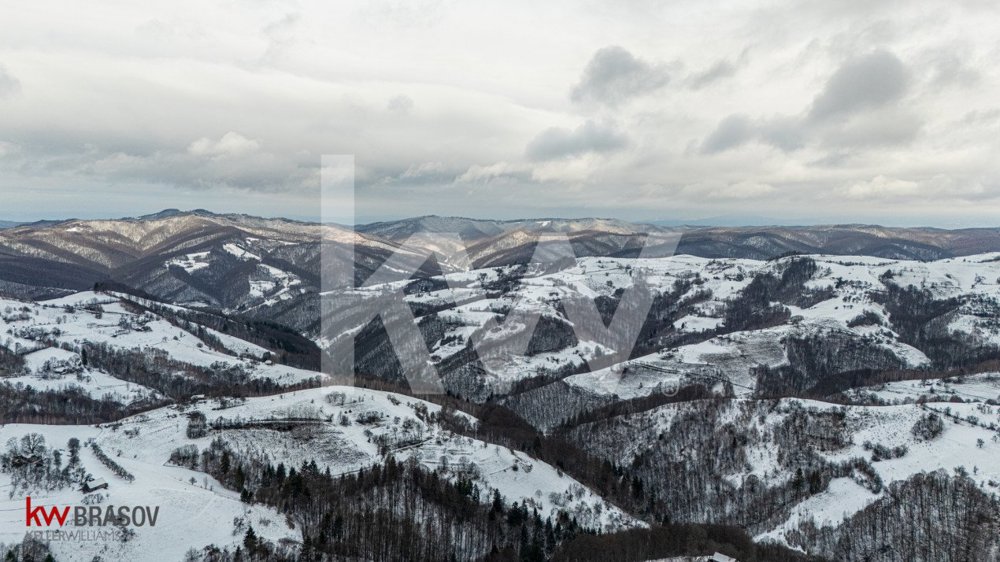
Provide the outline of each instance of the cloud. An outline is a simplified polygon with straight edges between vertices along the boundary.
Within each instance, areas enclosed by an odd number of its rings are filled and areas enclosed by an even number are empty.
[[[647,94],[666,86],[671,79],[663,65],[649,63],[637,58],[621,46],[608,46],[597,51],[587,65],[579,82],[571,91],[571,100],[578,103],[593,102],[613,106],[623,103],[629,99]]]
[[[910,81],[910,71],[894,54],[881,50],[845,62],[828,80],[823,90],[814,100],[808,116],[814,120],[822,120],[850,115],[859,111],[879,108],[898,101],[906,94]]]
[[[128,183],[145,185],[174,186],[204,190],[219,188],[233,188],[254,191],[259,193],[270,192],[301,193],[304,187],[315,182],[318,171],[309,158],[269,152],[263,149],[262,143],[236,132],[229,132],[218,138],[202,137],[185,146],[163,146],[149,150],[133,149],[117,150],[109,148],[110,143],[95,139],[95,143],[76,151],[69,150],[59,156],[34,152],[26,162],[33,172],[39,175],[65,175],[76,180],[91,179],[109,184]]]
[[[304,185],[315,180],[318,169],[304,167],[298,162],[283,156],[260,150],[251,143],[234,143],[231,136],[227,142],[198,140],[187,150],[178,151],[164,150],[145,155],[120,152],[89,156],[90,161],[80,162],[73,171],[75,176],[98,178],[110,182],[141,182],[148,184],[182,186],[186,188],[208,189],[227,187],[263,192],[301,192]]]
[[[844,196],[854,199],[889,199],[897,197],[915,195],[920,191],[918,182],[903,180],[879,175],[870,180],[857,182],[847,187],[844,191]]]
[[[758,141],[775,147],[787,152],[799,149],[805,145],[808,132],[802,120],[795,117],[780,116],[768,118],[753,119],[741,114],[735,114],[724,118],[702,143],[700,151],[704,154],[713,154],[741,146],[752,141]]]
[[[553,160],[568,157],[576,156],[587,153],[604,153],[611,152],[624,148],[628,143],[627,137],[612,127],[595,123],[589,120],[582,125],[573,130],[555,127],[547,129],[534,138],[528,145],[526,149],[526,155],[530,160],[537,161]]]
[[[688,84],[690,88],[697,90],[710,85],[718,81],[735,75],[738,69],[736,65],[726,60],[720,60],[707,69],[699,73],[695,73],[688,78]]]
[[[964,179],[960,181],[953,177],[941,174],[917,181],[901,179],[880,174],[870,179],[856,182],[842,189],[841,193],[847,198],[857,200],[900,200],[948,198],[976,198],[984,193],[985,189],[980,181],[973,179]]]
[[[811,145],[850,151],[868,147],[902,145],[912,142],[920,134],[924,120],[911,110],[900,108],[898,102],[906,95],[910,81],[910,71],[896,56],[885,51],[876,51],[867,55],[849,60],[841,65],[829,78],[823,88],[814,98],[807,112],[799,115],[783,115],[753,119],[743,114],[733,114],[723,119],[701,144],[702,154],[713,154],[735,148],[751,142],[759,142],[789,152]],[[821,158],[821,162],[843,162],[846,155],[842,151],[835,159]]]
[[[431,176],[440,176],[447,172],[446,167],[440,162],[434,161],[411,166],[399,177],[408,179],[417,178],[423,178]]]
[[[322,154],[355,154],[358,202],[377,201],[379,217],[435,213],[514,216],[614,214],[623,218],[705,217],[731,214],[886,215],[857,197],[866,192],[905,192],[906,186],[864,185],[879,175],[920,184],[920,193],[893,207],[893,215],[1000,213],[1000,176],[993,161],[1000,148],[1000,74],[991,71],[997,42],[989,14],[924,2],[910,11],[852,0],[847,7],[809,0],[801,5],[758,7],[729,3],[706,11],[692,0],[614,10],[605,2],[572,13],[514,2],[491,8],[434,0],[376,2],[363,8],[341,3],[252,2],[237,10],[227,3],[184,5],[165,16],[136,3],[95,14],[88,4],[55,0],[65,17],[55,20],[36,10],[1,10],[6,25],[3,39],[0,99],[0,193],[24,194],[20,209],[5,199],[4,213],[56,213],[48,207],[76,185],[80,194],[66,209],[94,214],[134,214],[134,207],[182,207],[185,196],[225,210],[242,210],[255,197],[307,217],[316,205],[284,195],[315,192]],[[928,174],[954,176],[956,187],[982,186],[974,207],[960,207],[961,196],[928,187]],[[84,192],[84,185],[134,194],[113,204]]]
[[[899,146],[912,142],[919,134],[923,126],[923,119],[913,112],[902,109],[889,108],[889,109],[857,116],[835,126],[820,131],[822,145],[841,148],[861,149],[876,146]]]
[[[9,73],[3,65],[0,65],[0,99],[11,96],[19,92],[21,87],[20,81],[15,77]]]
[[[966,112],[961,119],[958,120],[958,124],[965,126],[992,126],[1000,122],[1000,108],[993,108],[989,109],[977,109]]]
[[[296,29],[302,18],[300,14],[290,13],[279,19],[269,23],[260,30],[260,34],[267,38],[267,48],[259,61],[265,65],[277,63],[297,41]]]
[[[930,84],[937,89],[949,86],[972,87],[981,83],[983,75],[976,69],[968,64],[968,56],[960,56],[957,52],[945,50],[938,50],[930,54],[927,58],[927,65],[931,71],[931,77]]]
[[[786,152],[800,149],[804,147],[810,133],[797,117],[777,116],[761,120],[758,124],[759,134],[763,141]]]
[[[388,184],[403,184],[411,186],[422,185],[441,185],[453,183],[459,172],[440,161],[430,161],[411,165],[404,171],[397,175],[383,175],[378,183]]]
[[[683,187],[684,191],[691,196],[704,199],[731,200],[753,199],[767,196],[777,192],[775,187],[767,183],[751,181],[741,181],[728,183],[716,181],[709,181],[705,182],[699,182]]]
[[[469,169],[456,179],[456,183],[477,183],[481,184],[490,183],[501,181],[515,181],[526,182],[530,180],[532,176],[531,170],[522,166],[513,165],[507,162],[499,162],[488,165],[473,165]]]
[[[207,138],[202,138],[195,141],[188,147],[188,152],[193,155],[217,159],[243,156],[260,150],[260,141],[249,139],[238,133],[230,131],[217,141]]]
[[[722,120],[711,134],[706,138],[701,147],[701,152],[707,154],[716,153],[740,146],[759,136],[758,125],[745,115],[730,115]]]

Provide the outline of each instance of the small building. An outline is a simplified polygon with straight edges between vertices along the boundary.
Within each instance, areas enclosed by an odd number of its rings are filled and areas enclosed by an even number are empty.
[[[709,558],[709,562],[738,562],[737,559],[718,552],[717,552]]]
[[[103,479],[99,478],[84,483],[82,490],[85,493],[90,493],[99,490],[108,488],[108,483]]]

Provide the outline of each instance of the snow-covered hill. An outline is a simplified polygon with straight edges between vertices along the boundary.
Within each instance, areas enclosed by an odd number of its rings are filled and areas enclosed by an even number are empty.
[[[96,400],[108,399],[127,405],[137,402],[155,403],[164,398],[162,392],[137,382],[121,380],[86,358],[87,349],[95,346],[148,358],[160,356],[173,362],[175,375],[194,376],[185,372],[184,366],[214,371],[237,369],[249,379],[267,380],[281,387],[324,379],[319,373],[277,364],[269,359],[271,352],[262,347],[193,323],[179,324],[137,305],[146,301],[129,296],[106,293],[83,292],[58,299],[33,303],[0,299],[0,347],[23,357],[24,367],[1,378],[0,382],[41,390],[62,390],[78,388]]]
[[[368,468],[390,456],[401,462],[409,459],[451,478],[469,478],[483,489],[482,499],[489,502],[495,489],[506,501],[519,503],[555,520],[562,511],[586,528],[610,532],[645,525],[608,503],[576,480],[549,465],[518,452],[447,431],[433,421],[441,407],[405,396],[348,387],[328,387],[224,403],[206,400],[181,407],[160,408],[110,424],[95,426],[59,426],[9,424],[0,428],[0,443],[34,433],[44,437],[47,447],[69,458],[67,443],[73,437],[86,444],[80,454],[84,471],[109,483],[109,488],[88,495],[69,487],[47,490],[37,485],[16,486],[9,476],[0,472],[0,489],[9,493],[0,500],[0,543],[18,542],[24,535],[24,496],[30,494],[35,505],[79,504],[86,496],[102,505],[159,505],[160,519],[155,527],[136,527],[134,536],[121,544],[93,541],[80,543],[53,541],[50,546],[57,559],[88,561],[98,555],[113,559],[147,559],[151,551],[165,560],[180,560],[189,548],[238,546],[249,524],[262,538],[299,542],[302,536],[272,509],[241,503],[238,492],[228,490],[212,477],[170,461],[177,450],[205,449],[213,442],[223,442],[241,457],[296,468],[313,461],[336,476]],[[113,473],[95,457],[93,443],[135,478],[130,482]],[[188,438],[189,417],[194,411],[206,415],[208,430],[203,437]]]
[[[242,544],[250,525],[261,539],[293,551],[323,537],[323,520],[310,509],[288,508],[297,491],[271,485],[273,471],[304,470],[318,487],[381,471],[375,467],[407,466],[407,483],[370,480],[353,506],[407,522],[385,504],[426,491],[405,509],[429,509],[440,529],[462,527],[441,514],[468,500],[485,511],[465,531],[468,552],[483,553],[488,540],[510,545],[505,525],[615,532],[664,522],[736,525],[760,540],[836,559],[862,558],[906,530],[886,516],[924,501],[939,505],[940,519],[920,522],[935,533],[958,529],[990,548],[1000,475],[995,469],[1000,421],[1000,253],[921,261],[859,256],[808,255],[761,261],[743,258],[582,256],[541,267],[508,264],[468,269],[445,263],[444,271],[324,293],[362,304],[402,290],[427,353],[451,396],[425,401],[406,394],[404,374],[380,325],[366,316],[303,334],[247,317],[276,310],[295,311],[306,293],[316,298],[315,277],[299,260],[276,257],[301,245],[282,225],[231,217],[245,230],[167,255],[153,253],[146,280],[184,279],[184,285],[164,302],[117,284],[36,302],[0,299],[0,388],[9,462],[0,477],[10,496],[0,513],[14,513],[27,490],[44,502],[79,502],[84,472],[110,482],[103,504],[156,503],[163,506],[164,534],[139,530],[123,547],[126,554],[156,548],[173,558],[210,544],[231,550]],[[333,378],[297,365],[319,364],[317,345],[332,348],[353,340],[361,383],[393,392],[333,386]],[[25,434],[44,435],[46,467],[70,457],[69,438],[85,442],[76,468],[24,486]],[[650,303],[624,353],[600,332],[635,291],[645,291]],[[93,545],[75,551],[53,544],[57,557],[83,560],[110,551]],[[194,512],[214,523],[203,533],[180,515]],[[424,477],[453,484],[462,501],[426,483]],[[219,292],[221,271],[238,271],[239,282]],[[135,479],[124,479],[99,459],[101,451]],[[514,243],[525,232],[514,229],[491,235],[481,234]],[[573,316],[577,303],[591,303],[598,317]],[[24,531],[4,529],[0,542],[18,542]],[[323,505],[324,517],[343,516],[344,505]],[[504,342],[522,337],[525,349],[504,352]],[[946,495],[977,506],[967,513]],[[376,236],[339,230],[335,236]],[[171,215],[154,220],[195,220]]]
[[[452,391],[474,399],[508,392],[518,381],[543,375],[593,395],[600,401],[605,397],[632,398],[646,396],[665,385],[674,387],[711,378],[730,385],[737,396],[760,392],[760,368],[799,371],[803,390],[822,384],[824,377],[866,369],[921,370],[956,366],[955,350],[964,348],[970,359],[995,353],[1000,345],[1000,254],[989,254],[929,262],[921,262],[865,257],[807,256],[768,261],[699,258],[685,255],[653,259],[579,257],[572,266],[553,272],[531,272],[506,286],[502,281],[513,274],[511,268],[493,268],[450,274],[423,282],[426,287],[410,291],[406,299],[417,312],[432,358],[444,376],[457,371],[463,375],[446,381]],[[573,337],[581,332],[563,308],[572,299],[602,300],[614,307],[639,275],[657,296],[630,360],[592,371],[589,366],[609,352],[600,342]],[[544,343],[531,352],[493,358],[493,369],[464,368],[476,362],[473,341],[502,341],[528,329],[524,322],[503,323],[510,310],[551,319],[534,337]],[[359,293],[378,294],[399,288],[398,284],[368,287]],[[363,327],[345,325],[331,331],[353,336]],[[953,342],[949,352],[939,348],[944,340]],[[374,373],[385,369],[385,365],[371,365]],[[380,346],[377,333],[368,345]]]
[[[614,417],[574,427],[565,435],[597,454],[622,466],[632,466],[647,496],[675,520],[726,522],[750,529],[758,541],[774,541],[835,559],[851,559],[866,547],[876,551],[896,532],[904,535],[915,521],[872,521],[878,505],[898,510],[903,488],[925,478],[960,481],[994,504],[982,517],[994,517],[1000,497],[1000,405],[996,373],[971,378],[953,388],[967,397],[962,403],[939,394],[939,402],[868,406],[833,404],[799,399],[768,400],[694,401],[669,404],[637,413]],[[817,528],[832,533],[864,523],[882,525],[882,533],[865,534],[839,555],[817,548]],[[922,514],[934,528],[945,529],[962,506],[938,504],[939,512]],[[934,491],[917,487],[913,501],[929,500]],[[983,393],[992,395],[989,401],[973,397]]]

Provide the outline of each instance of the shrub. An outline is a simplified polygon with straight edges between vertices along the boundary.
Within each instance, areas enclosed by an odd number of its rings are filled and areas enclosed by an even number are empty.
[[[919,440],[927,441],[932,440],[940,435],[944,429],[944,423],[940,416],[931,412],[921,417],[914,425],[910,432]]]

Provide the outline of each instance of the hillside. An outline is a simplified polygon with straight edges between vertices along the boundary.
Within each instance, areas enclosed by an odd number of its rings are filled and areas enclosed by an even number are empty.
[[[22,543],[25,529],[16,525],[26,495],[48,504],[161,505],[163,527],[116,530],[123,552],[163,551],[168,559],[233,560],[237,550],[269,561],[312,557],[378,559],[414,551],[416,559],[594,559],[607,550],[636,548],[634,560],[727,551],[743,560],[961,559],[968,550],[1000,556],[1000,474],[995,470],[1000,416],[1000,252],[926,260],[872,255],[798,254],[775,258],[636,255],[636,233],[619,223],[568,221],[543,226],[430,218],[358,232],[285,221],[173,211],[105,224],[73,222],[15,233],[23,265],[65,260],[66,267],[119,273],[86,290],[0,298],[0,434],[0,485],[8,491],[1,543]],[[471,241],[469,262],[428,261],[412,248],[373,278],[319,293],[307,255],[319,260],[319,245],[308,236],[329,235],[332,244],[360,241],[367,273],[376,270],[412,229],[449,229],[461,226]],[[47,549],[58,559],[89,560],[111,547],[98,542],[77,550],[57,541],[29,543],[21,547]],[[440,395],[413,388],[402,357],[440,379]],[[560,232],[569,232],[574,259],[559,254]],[[80,492],[88,477],[109,482],[108,490]],[[411,339],[391,341],[388,330],[404,325]]]
[[[451,255],[459,248],[425,245],[442,241],[434,234],[456,235],[472,267],[485,268],[527,263],[538,246],[567,238],[578,257],[634,257],[649,233],[681,236],[676,253],[700,257],[765,260],[790,253],[870,256],[902,260],[935,260],[1000,251],[1000,229],[949,230],[863,226],[769,227],[741,228],[682,227],[666,228],[608,219],[554,219],[495,221],[433,216],[361,225],[353,231],[338,226],[236,215],[216,214],[202,210],[184,212],[173,209],[146,216],[116,220],[74,220],[15,225],[0,230],[0,294],[29,298],[45,298],[93,288],[96,283],[120,283],[165,301],[211,308],[284,324],[301,332],[316,334],[317,291],[323,272],[323,255],[332,256],[355,249],[352,259],[360,283],[393,254],[420,261],[419,253],[432,249]],[[462,270],[466,264],[443,261],[439,267]],[[402,248],[408,241],[416,247]]]
[[[45,484],[56,488],[32,493],[32,501],[49,505],[88,500],[107,505],[159,505],[162,517],[155,527],[137,528],[134,536],[122,540],[122,554],[157,551],[167,559],[180,560],[188,549],[210,545],[233,548],[241,544],[248,525],[264,540],[301,542],[300,533],[277,511],[240,501],[239,490],[232,490],[200,471],[199,450],[224,447],[238,460],[279,464],[293,470],[316,462],[320,471],[337,476],[371,468],[391,457],[398,463],[412,462],[456,481],[472,478],[484,503],[493,499],[496,490],[506,501],[536,509],[545,518],[556,520],[563,511],[585,528],[610,532],[643,524],[606,503],[581,484],[544,463],[505,448],[453,434],[434,421],[441,407],[405,397],[347,387],[329,387],[234,402],[203,401],[153,410],[114,423],[94,426],[9,424],[0,429],[0,440],[21,443],[25,435],[41,434],[48,454],[59,451],[68,459],[67,441],[76,438],[82,443],[79,467],[83,472],[111,483],[107,490],[89,496],[57,482],[55,476],[31,476],[22,481],[16,474],[0,474],[0,486],[13,495],[0,501],[1,522],[0,543],[18,541],[23,534],[23,500],[20,493]],[[52,552],[61,560],[89,560],[108,551],[108,545],[89,541],[82,545],[53,541]],[[127,480],[109,471],[95,456],[95,444],[133,477]],[[188,429],[197,411],[206,416],[208,430],[200,437],[190,438]]]

